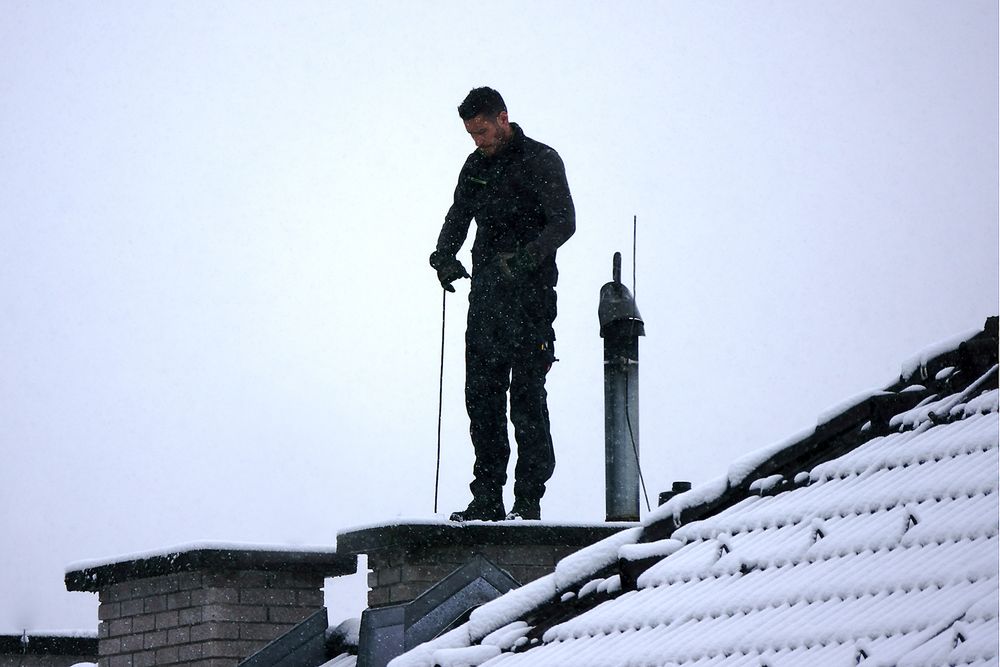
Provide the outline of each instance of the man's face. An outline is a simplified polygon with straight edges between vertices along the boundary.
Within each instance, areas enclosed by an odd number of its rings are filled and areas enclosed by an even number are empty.
[[[484,114],[480,114],[464,122],[467,131],[474,141],[479,151],[487,157],[491,157],[501,150],[510,138],[512,133],[507,112],[501,112],[497,117],[491,118]]]

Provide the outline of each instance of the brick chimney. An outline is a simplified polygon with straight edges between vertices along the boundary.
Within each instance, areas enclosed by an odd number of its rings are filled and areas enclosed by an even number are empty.
[[[366,555],[369,568],[369,608],[361,615],[357,667],[385,667],[390,660],[422,642],[427,641],[461,620],[469,610],[514,588],[553,572],[558,561],[569,554],[634,524],[613,523],[561,525],[537,521],[471,522],[403,521],[338,532],[337,547],[340,553]]]
[[[137,667],[196,663],[210,667],[232,667],[324,607],[323,579],[357,572],[356,557],[321,551],[292,551],[262,548],[194,546],[106,563],[81,565],[65,574],[67,590],[97,592],[100,598],[98,637],[99,667]]]
[[[338,552],[348,554],[366,554],[369,568],[369,606],[374,608],[403,603],[413,600],[477,555],[485,557],[509,574],[521,585],[552,572],[560,558],[634,524],[613,523],[563,525],[534,521],[458,523],[400,522],[342,531],[337,536]]]

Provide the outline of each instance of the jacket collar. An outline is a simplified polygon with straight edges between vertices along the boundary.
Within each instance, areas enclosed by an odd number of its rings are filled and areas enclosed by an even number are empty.
[[[482,164],[487,165],[495,164],[511,155],[521,153],[524,142],[525,136],[523,131],[517,123],[510,123],[512,130],[512,134],[506,145],[497,153],[492,156],[488,157],[484,155],[477,150],[473,152],[480,159]]]
[[[515,150],[520,150],[523,144],[525,136],[523,131],[517,123],[512,122],[510,125],[512,129],[512,135],[506,147],[501,153],[505,152],[512,149]]]

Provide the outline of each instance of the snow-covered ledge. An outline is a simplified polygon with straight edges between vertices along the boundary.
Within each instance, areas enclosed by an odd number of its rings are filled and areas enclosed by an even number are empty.
[[[65,579],[67,590],[98,592],[100,597],[98,636],[99,667],[140,667],[196,661],[206,665],[233,666],[323,607],[323,579],[357,572],[356,557],[336,554],[333,549],[199,543],[105,560],[75,563],[68,567]]]
[[[342,554],[367,554],[369,570],[369,606],[373,608],[404,603],[413,600],[479,554],[509,574],[522,585],[551,573],[560,559],[579,549],[636,524],[627,522],[565,523],[538,521],[473,522],[461,524],[442,520],[405,519],[396,521],[353,528],[337,533],[337,549]]]

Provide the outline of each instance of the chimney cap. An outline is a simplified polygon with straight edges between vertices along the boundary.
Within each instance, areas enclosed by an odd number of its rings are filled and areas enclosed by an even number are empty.
[[[620,269],[621,257],[620,253],[616,252],[613,261],[613,280],[601,287],[598,314],[600,329],[600,335],[605,338],[611,331],[611,327],[616,324],[623,323],[629,327],[626,331],[632,335],[645,336],[644,324],[632,294],[620,280]]]

